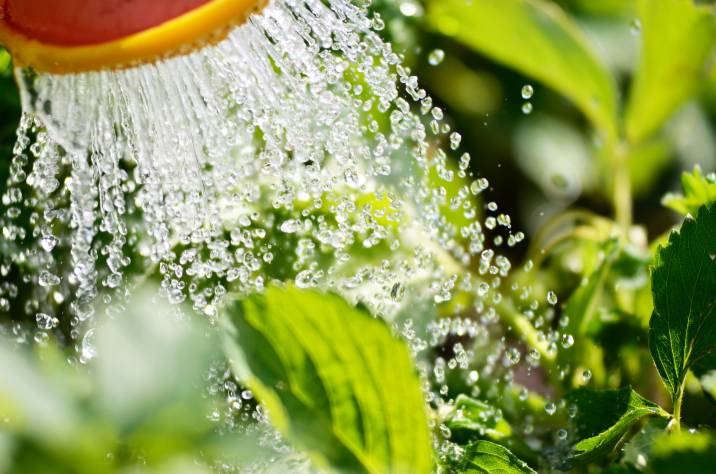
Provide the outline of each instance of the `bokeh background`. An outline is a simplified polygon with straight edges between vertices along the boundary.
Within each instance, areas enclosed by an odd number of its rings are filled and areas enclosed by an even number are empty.
[[[592,126],[578,109],[560,94],[507,66],[497,62],[464,42],[436,32],[428,18],[429,4],[415,0],[380,0],[375,5],[385,19],[386,31],[396,48],[401,51],[436,101],[442,104],[473,155],[479,172],[491,180],[498,203],[510,212],[514,222],[531,237],[553,216],[569,208],[586,208],[605,215],[611,214],[609,189],[605,185],[613,171],[609,163],[599,158],[597,139]],[[716,141],[714,137],[714,120],[716,112],[716,78],[710,77],[673,115],[645,150],[634,158],[630,168],[634,203],[634,221],[646,226],[651,238],[661,234],[678,220],[678,216],[661,205],[662,195],[679,189],[680,173],[699,165],[706,173],[716,168]],[[594,51],[613,74],[623,97],[627,95],[640,55],[641,29],[635,0],[559,0],[551,3],[561,7],[592,43]],[[532,113],[523,114],[522,86],[533,85]],[[444,50],[444,58],[438,66],[431,65],[430,56],[434,50]],[[534,54],[530,44],[524,43],[513,51],[516,56]],[[502,20],[506,29],[512,20],[506,16]],[[468,25],[475,20],[465,15],[463,21]]]

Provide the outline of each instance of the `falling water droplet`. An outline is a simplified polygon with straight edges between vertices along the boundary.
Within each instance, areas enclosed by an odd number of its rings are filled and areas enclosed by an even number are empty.
[[[442,63],[445,57],[445,52],[441,49],[434,49],[429,53],[428,58],[428,63],[433,66],[436,66]]]
[[[54,249],[58,242],[58,238],[53,235],[49,234],[44,236],[40,240],[40,245],[45,252],[50,252]]]
[[[553,306],[557,304],[558,300],[556,293],[553,291],[548,291],[547,296],[547,301],[550,305],[554,305]]]
[[[80,354],[80,360],[82,363],[86,363],[93,359],[97,355],[97,351],[94,342],[94,329],[89,329],[85,334],[82,340]]]
[[[521,109],[523,114],[528,115],[532,113],[533,107],[531,102],[526,102],[522,105],[522,109]]]
[[[450,147],[452,150],[456,150],[459,148],[462,138],[461,134],[457,132],[453,132],[450,136]]]
[[[299,222],[295,219],[288,219],[281,224],[280,229],[282,232],[287,233],[294,233],[298,231],[299,229]]]
[[[40,274],[38,278],[38,282],[41,287],[46,287],[57,285],[61,282],[61,278],[48,271],[44,270]]]
[[[36,321],[39,328],[45,330],[49,330],[55,328],[59,323],[58,318],[52,316],[45,313],[36,313]]]
[[[591,370],[587,369],[585,369],[582,374],[582,377],[585,383],[588,383],[590,380],[592,376],[592,374]]]
[[[521,90],[521,94],[522,98],[526,100],[530,99],[533,95],[534,91],[532,85],[527,84],[523,86]]]
[[[317,286],[317,281],[312,271],[308,270],[305,270],[298,273],[295,278],[295,283],[298,288],[308,288]]]
[[[385,23],[380,14],[376,13],[375,12],[373,18],[372,22],[372,26],[374,30],[379,31],[383,30],[385,27]]]
[[[520,351],[516,348],[512,347],[507,350],[505,354],[505,366],[513,366],[518,364],[521,358]]]

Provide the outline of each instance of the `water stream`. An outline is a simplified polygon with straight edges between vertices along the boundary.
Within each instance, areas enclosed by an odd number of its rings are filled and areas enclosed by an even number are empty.
[[[277,0],[219,43],[181,57],[124,70],[65,75],[38,74],[17,70],[24,110],[3,205],[3,280],[0,292],[5,309],[34,315],[39,326],[26,334],[15,328],[16,335],[42,341],[52,331],[63,334],[85,362],[94,356],[91,339],[98,299],[121,307],[124,296],[147,275],[159,275],[162,295],[174,303],[185,303],[213,320],[226,293],[259,291],[272,280],[293,281],[297,286],[330,289],[369,305],[375,313],[393,322],[417,354],[452,338],[470,338],[452,345],[452,358],[439,358],[420,368],[440,386],[448,370],[463,370],[473,384],[479,375],[472,365],[475,347],[487,347],[480,372],[503,371],[521,358],[519,353],[503,360],[504,344],[488,337],[502,310],[503,284],[512,267],[499,248],[518,244],[524,236],[512,228],[509,216],[483,197],[490,185],[460,146],[460,140],[411,71],[401,65],[401,57],[379,36],[382,21],[348,0]],[[544,343],[558,341],[558,334],[536,332]],[[13,306],[25,287],[31,292],[20,308]],[[507,290],[528,295],[529,289],[515,287]],[[448,394],[434,392],[432,402]],[[20,224],[29,215],[30,229]]]

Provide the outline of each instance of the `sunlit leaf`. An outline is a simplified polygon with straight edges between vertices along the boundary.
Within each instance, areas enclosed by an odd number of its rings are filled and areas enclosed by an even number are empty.
[[[673,399],[680,397],[684,379],[689,368],[716,348],[716,206],[701,207],[695,219],[687,218],[679,231],[671,234],[667,246],[658,248],[652,279],[652,287],[655,309],[650,321],[649,346],[657,368]]]
[[[574,102],[602,132],[611,137],[616,135],[616,121],[617,95],[616,86],[613,78],[594,52],[593,47],[581,31],[560,8],[549,2],[538,0],[431,0],[428,4],[427,20],[437,30],[498,61],[516,69],[556,90]]]
[[[500,411],[484,402],[474,399],[463,394],[459,394],[455,402],[454,411],[445,423],[453,432],[460,431],[464,431],[473,432],[479,435],[495,440],[499,440],[508,437],[512,434],[511,426],[503,418]]]
[[[634,143],[638,143],[659,129],[677,108],[695,92],[707,76],[706,62],[716,40],[716,24],[712,6],[696,6],[693,0],[639,0],[640,33],[642,40],[642,52],[626,110],[625,126],[628,138]]]
[[[502,446],[489,441],[481,440],[470,444],[464,449],[463,459],[458,468],[458,472],[462,473],[473,474],[536,474],[536,472],[506,448]]]
[[[272,421],[293,444],[309,452],[318,465],[342,472],[430,472],[432,465],[431,446],[425,407],[419,382],[406,346],[393,336],[386,325],[363,310],[352,307],[337,295],[287,288],[269,287],[264,294],[246,298],[227,308],[232,325],[226,344],[236,375],[248,385],[268,408]]]
[[[669,193],[662,199],[662,204],[685,216],[689,214],[695,215],[698,209],[702,206],[716,201],[716,174],[712,173],[705,176],[702,173],[700,167],[696,166],[692,173],[684,172],[681,179],[683,190],[683,194]]]
[[[573,453],[568,462],[579,464],[591,462],[608,454],[631,427],[642,418],[653,415],[665,417],[669,415],[656,404],[645,399],[628,387],[618,390],[608,390],[600,391],[582,388],[570,392],[567,397],[568,403],[576,407],[575,430],[579,440],[573,447]]]

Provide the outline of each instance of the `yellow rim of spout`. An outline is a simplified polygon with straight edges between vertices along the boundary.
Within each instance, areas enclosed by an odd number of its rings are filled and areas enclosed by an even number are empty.
[[[0,42],[11,54],[16,66],[31,67],[38,72],[62,74],[125,68],[152,62],[181,54],[185,54],[209,44],[216,43],[225,37],[232,28],[245,22],[250,15],[263,9],[269,0],[213,0],[177,17],[143,31],[115,40],[94,45],[66,46],[46,44],[28,37],[14,30],[0,18]]]

